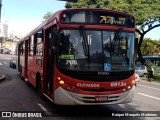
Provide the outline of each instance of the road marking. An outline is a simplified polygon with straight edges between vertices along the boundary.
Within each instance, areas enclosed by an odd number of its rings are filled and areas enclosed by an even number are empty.
[[[138,84],[137,86],[145,87],[148,88],[160,91],[160,89],[156,88],[143,85]]]
[[[42,104],[38,103],[38,105],[46,114],[50,116],[53,115],[52,113],[47,110],[47,108],[45,108]]]
[[[8,63],[6,62],[2,62],[6,65],[8,65]]]
[[[137,94],[151,98],[155,99],[160,101],[160,98],[152,96],[145,94],[141,93],[137,93]]]
[[[156,85],[160,85],[160,83],[156,82],[152,82],[144,81],[140,81],[142,82],[152,84]]]
[[[4,65],[2,64],[8,65],[8,63],[6,62],[0,62],[0,65]]]

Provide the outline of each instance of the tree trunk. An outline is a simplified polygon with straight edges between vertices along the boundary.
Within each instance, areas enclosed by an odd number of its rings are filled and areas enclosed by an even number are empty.
[[[138,51],[137,49],[139,59],[142,64],[145,64],[145,59],[144,61],[143,57],[140,47],[141,49],[142,41],[143,43],[144,34],[141,34],[140,37],[138,45]]]

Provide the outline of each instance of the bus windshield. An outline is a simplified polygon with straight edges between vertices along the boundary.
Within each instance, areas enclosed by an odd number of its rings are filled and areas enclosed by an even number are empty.
[[[133,59],[134,55],[134,33],[132,32],[127,32],[119,30],[115,31],[106,31],[86,30],[81,29],[79,30],[63,30],[60,32],[63,36],[60,41],[60,42],[57,53],[57,64],[59,68],[64,69],[78,71],[121,71],[132,70],[134,67],[134,63]]]

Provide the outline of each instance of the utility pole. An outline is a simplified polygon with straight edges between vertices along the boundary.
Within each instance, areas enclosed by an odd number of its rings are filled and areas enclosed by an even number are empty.
[[[2,0],[0,0],[0,24],[1,22],[1,12],[2,4]]]
[[[1,12],[2,4],[2,0],[0,0],[0,25],[1,23]],[[0,36],[0,48],[2,48],[2,44],[3,38],[4,37]],[[0,53],[2,53],[2,49],[0,49]]]

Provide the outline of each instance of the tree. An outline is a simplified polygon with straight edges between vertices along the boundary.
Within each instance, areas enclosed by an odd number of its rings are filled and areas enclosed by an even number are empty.
[[[52,12],[48,12],[43,16],[43,20],[44,18],[45,20],[52,16],[54,14]]]
[[[65,7],[68,8],[104,8],[102,7],[106,8],[104,6],[108,5],[108,1],[110,0],[79,0],[77,3],[69,2],[66,3]]]
[[[69,1],[66,5],[66,7],[71,8],[71,7],[76,8],[105,8],[115,10],[117,10],[130,13],[136,17],[136,32],[137,32],[139,36],[138,51],[138,55],[141,59],[142,58],[141,47],[143,40],[144,37],[146,33],[157,27],[160,27],[160,0],[79,0],[79,2],[75,3],[69,3]]]
[[[149,38],[144,38],[141,48],[141,51],[143,55],[147,55],[147,56],[151,55],[152,56],[158,54],[160,51],[160,40],[152,40]]]

